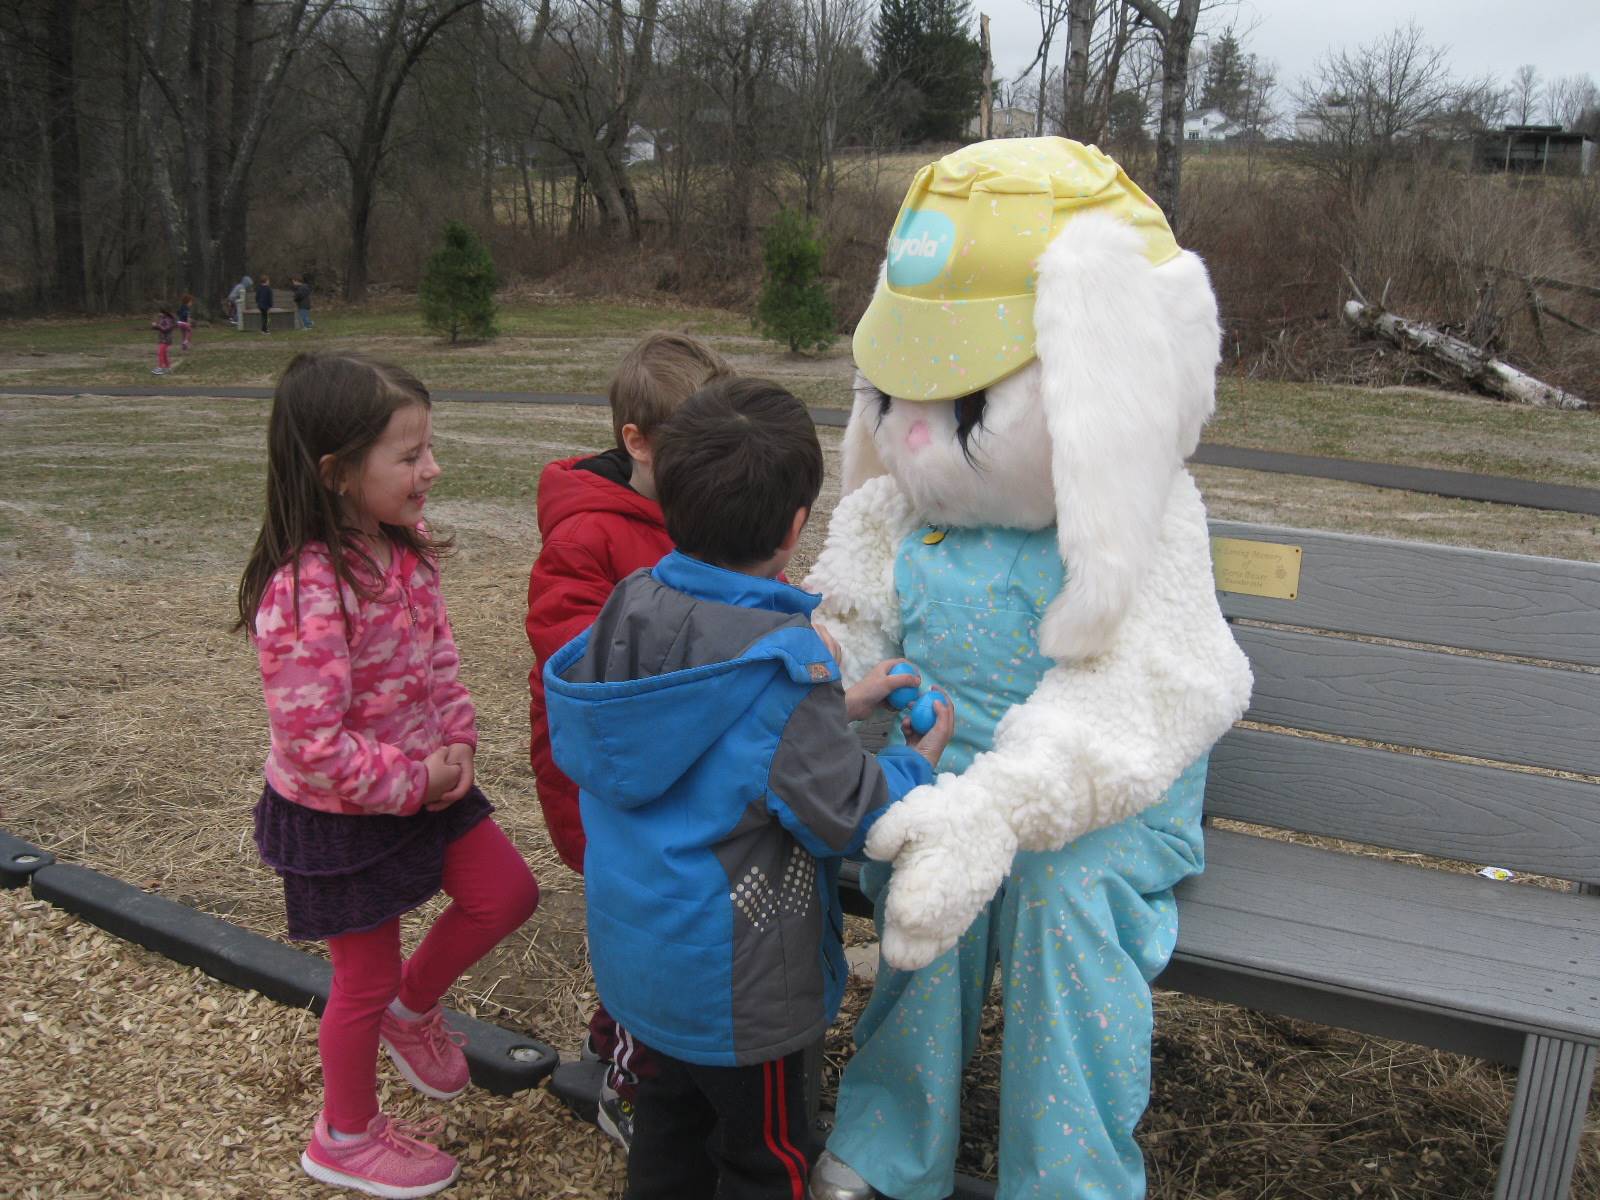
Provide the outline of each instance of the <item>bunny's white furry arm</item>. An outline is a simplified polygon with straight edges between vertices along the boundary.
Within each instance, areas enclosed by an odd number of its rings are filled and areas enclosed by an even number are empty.
[[[1247,660],[1235,643],[1216,603],[1204,507],[1191,477],[1182,472],[1173,483],[1155,556],[1103,655],[1050,668],[1031,697],[1001,719],[992,749],[977,756],[967,770],[915,790],[876,822],[866,845],[871,857],[896,861],[886,910],[885,955],[895,967],[919,967],[950,947],[994,893],[1018,850],[1053,850],[1093,830],[1115,824],[1155,804],[1188,764],[1207,751],[1247,707],[1252,680]]]
[[[825,547],[804,583],[806,589],[823,595],[813,620],[827,627],[840,644],[844,659],[841,668],[847,688],[880,661],[900,655],[901,631],[899,603],[894,584],[894,568],[900,542],[918,523],[908,503],[890,476],[871,478],[840,501],[832,515]]]

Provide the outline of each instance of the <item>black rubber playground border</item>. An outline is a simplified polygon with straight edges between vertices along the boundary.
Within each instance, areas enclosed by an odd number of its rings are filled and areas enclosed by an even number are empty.
[[[81,866],[56,862],[54,855],[0,829],[0,888],[31,887],[31,894],[116,935],[237,988],[255,991],[286,1006],[311,1009],[320,1015],[327,999],[332,967],[325,960]],[[449,1024],[467,1038],[464,1048],[474,1083],[495,1095],[508,1095],[537,1086],[551,1076],[551,1090],[586,1120],[593,1121],[600,1074],[595,1063],[562,1064],[557,1051],[545,1043],[464,1014],[449,1010]],[[993,1200],[995,1184],[959,1175],[949,1200]]]
[[[1305,455],[1202,442],[1190,461],[1203,465],[1335,480],[1451,498],[1600,517],[1600,489],[1457,471]],[[0,389],[0,395],[74,396],[93,395],[133,397],[166,396],[251,399],[270,399],[272,389],[244,387],[118,387],[80,388],[42,387]],[[604,406],[606,397],[587,394],[558,394],[441,389],[432,392],[435,399],[449,402],[571,406]],[[846,410],[812,406],[809,410],[816,424],[843,428],[848,416]]]
[[[287,1006],[312,1009],[320,1015],[327,999],[332,966],[325,960],[79,865],[58,863],[51,854],[0,830],[0,887],[30,887],[34,897],[46,901],[116,935],[233,986],[254,991]],[[450,1026],[466,1036],[465,1051],[473,1083],[496,1095],[509,1095],[538,1085],[560,1065],[557,1051],[545,1043],[453,1010],[449,1015]]]

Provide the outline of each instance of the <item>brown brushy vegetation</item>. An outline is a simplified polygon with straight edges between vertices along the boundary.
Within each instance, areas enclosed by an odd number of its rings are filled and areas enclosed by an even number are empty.
[[[1193,170],[1181,240],[1207,259],[1225,316],[1225,357],[1250,375],[1283,379],[1376,384],[1455,383],[1435,365],[1353,340],[1338,318],[1357,284],[1366,297],[1410,318],[1429,321],[1554,383],[1588,394],[1600,383],[1600,340],[1547,318],[1536,324],[1523,279],[1545,277],[1592,283],[1600,272],[1596,235],[1600,233],[1600,179],[1547,179],[1469,174],[1445,165],[1418,163],[1385,171],[1365,193],[1351,197],[1313,174],[1296,174],[1283,165],[1253,180],[1240,172]],[[1594,328],[1599,305],[1569,293],[1540,290],[1545,303]]]
[[[1339,316],[1355,289],[1408,318],[1431,322],[1549,382],[1600,400],[1600,339],[1548,317],[1536,319],[1523,279],[1537,276],[1600,285],[1600,179],[1471,173],[1449,154],[1420,153],[1389,164],[1357,189],[1320,173],[1290,145],[1192,155],[1186,163],[1178,238],[1207,260],[1225,321],[1224,358],[1229,368],[1259,378],[1378,385],[1459,383],[1438,365],[1353,336]],[[511,290],[571,296],[665,297],[752,313],[761,283],[759,229],[794,190],[778,165],[738,174],[703,168],[692,189],[697,199],[674,230],[656,215],[649,165],[634,168],[645,212],[641,243],[621,243],[590,231],[532,225],[509,197],[492,223],[477,222]],[[852,330],[876,283],[885,239],[912,173],[947,147],[842,158],[838,186],[819,214],[825,249],[824,270],[844,333]],[[410,291],[445,219],[473,209],[471,200],[448,189],[417,187],[379,217],[373,243],[373,277],[390,290]],[[291,260],[336,263],[341,229],[338,212],[302,203],[290,211],[269,210],[254,226],[257,245],[286,246]],[[1564,291],[1538,289],[1543,304],[1591,329],[1600,329],[1600,300]],[[754,220],[747,230],[724,219],[734,189],[750,190]],[[1154,165],[1148,148],[1112,149],[1136,180],[1145,181]]]

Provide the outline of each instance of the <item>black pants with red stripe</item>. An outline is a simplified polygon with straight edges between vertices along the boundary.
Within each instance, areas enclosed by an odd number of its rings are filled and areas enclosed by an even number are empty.
[[[812,1144],[805,1120],[803,1050],[777,1060],[740,1067],[711,1067],[683,1062],[652,1048],[650,1052],[658,1073],[640,1081],[634,1112],[634,1132],[628,1155],[627,1200],[804,1200]]]

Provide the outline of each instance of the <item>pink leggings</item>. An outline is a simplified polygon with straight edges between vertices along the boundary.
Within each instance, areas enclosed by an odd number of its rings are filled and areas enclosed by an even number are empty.
[[[430,1011],[456,979],[531,915],[538,903],[538,887],[524,860],[493,820],[487,817],[446,849],[441,888],[452,900],[410,958],[402,961],[399,917],[371,931],[340,935],[327,940],[333,963],[333,982],[317,1036],[324,1078],[324,1109],[329,1125],[340,1132],[360,1133],[378,1112],[377,1077],[380,1017],[393,999],[418,1014]]]

